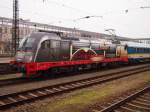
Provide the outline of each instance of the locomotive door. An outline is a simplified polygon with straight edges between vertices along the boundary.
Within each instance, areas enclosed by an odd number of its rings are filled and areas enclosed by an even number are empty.
[[[51,40],[50,43],[50,51],[51,61],[59,61],[60,59],[60,41],[58,40]]]
[[[65,61],[63,60],[69,60],[70,56],[70,41],[61,41],[61,43],[60,47],[61,45],[60,50],[60,56],[61,60]]]
[[[40,48],[38,52],[36,61],[41,62],[46,61],[50,61],[50,40],[46,40],[42,42]]]
[[[122,57],[127,56],[127,51],[126,46],[118,45],[116,51],[116,56],[118,57]]]

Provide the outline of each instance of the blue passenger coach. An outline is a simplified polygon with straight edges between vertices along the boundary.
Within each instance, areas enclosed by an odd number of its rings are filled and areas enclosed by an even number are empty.
[[[128,58],[130,62],[139,62],[150,61],[150,44],[141,43],[133,42],[124,42],[122,43],[127,45],[127,48]]]

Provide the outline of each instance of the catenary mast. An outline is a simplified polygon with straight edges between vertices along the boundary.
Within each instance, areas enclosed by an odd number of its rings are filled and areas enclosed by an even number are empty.
[[[19,45],[19,11],[18,4],[18,0],[13,0],[13,14],[12,29],[12,55],[13,57],[16,53],[17,49]]]

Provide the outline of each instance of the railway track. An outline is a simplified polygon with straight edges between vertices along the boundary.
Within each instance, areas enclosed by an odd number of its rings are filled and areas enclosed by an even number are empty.
[[[0,63],[0,75],[6,75],[12,73],[19,73],[17,71],[12,69],[9,64],[10,63]]]
[[[14,78],[8,79],[0,80],[0,87],[8,86],[11,85],[11,86],[14,85],[28,83],[38,82],[47,80],[51,80],[51,78],[47,78],[41,77],[43,78],[40,77],[38,78],[31,79],[21,78]],[[144,67],[150,66],[149,64],[145,64],[147,65],[141,65],[138,67],[135,66],[135,68],[132,68],[127,70],[125,69],[126,70],[117,71],[106,74],[102,74],[102,76],[109,75],[111,75],[127,71],[131,70],[135,70],[139,68],[141,69],[142,68],[146,68]],[[72,76],[76,74],[79,74],[92,73],[96,71],[89,71],[85,70],[87,71],[81,71],[77,73],[72,73],[71,75],[71,73],[67,76]],[[54,78],[59,78],[62,76],[58,75],[56,75],[60,77],[56,77]],[[105,69],[104,70],[105,72]]]
[[[107,107],[100,111],[96,110],[98,111],[94,110],[93,112],[95,111],[96,112],[150,112],[150,86],[146,87],[143,89],[131,95],[126,97],[121,100],[120,100],[117,102]]]
[[[117,72],[113,74],[105,75],[89,78],[76,81],[64,83],[59,84],[45,87],[38,88],[30,90],[29,90],[18,92],[2,95],[0,97],[0,109],[8,109],[10,107],[17,105],[26,103],[37,100],[48,97],[48,96],[52,96],[65,93],[71,91],[87,87],[94,85],[103,83],[114,80],[125,77],[142,72],[150,70],[149,66],[145,67],[143,67],[136,69],[128,70],[120,72]]]
[[[10,78],[12,79],[8,79],[0,80],[0,87],[12,85],[21,84],[29,82],[33,82],[34,80],[22,78]]]

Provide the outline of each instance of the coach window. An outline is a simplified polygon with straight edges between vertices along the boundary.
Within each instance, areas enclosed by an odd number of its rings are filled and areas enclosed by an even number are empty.
[[[142,53],[143,52],[143,48],[139,48],[139,53]]]
[[[130,47],[129,48],[129,52],[131,53],[135,53],[136,52],[135,49],[136,48]]]
[[[147,47],[147,53],[149,53],[149,49]]]
[[[148,53],[148,48],[145,48],[145,53]]]
[[[145,50],[147,49],[143,48],[142,47],[143,51],[142,53],[145,53],[147,51]]]
[[[146,53],[148,53],[148,48],[146,48]]]
[[[141,48],[137,48],[137,53],[142,53],[143,52]]]
[[[140,52],[139,51],[139,49],[137,48],[135,48],[136,53]]]
[[[133,47],[133,52],[136,53],[137,52],[135,47],[134,49]]]
[[[139,49],[138,53],[143,53],[144,51],[144,49],[142,48],[137,48]]]

